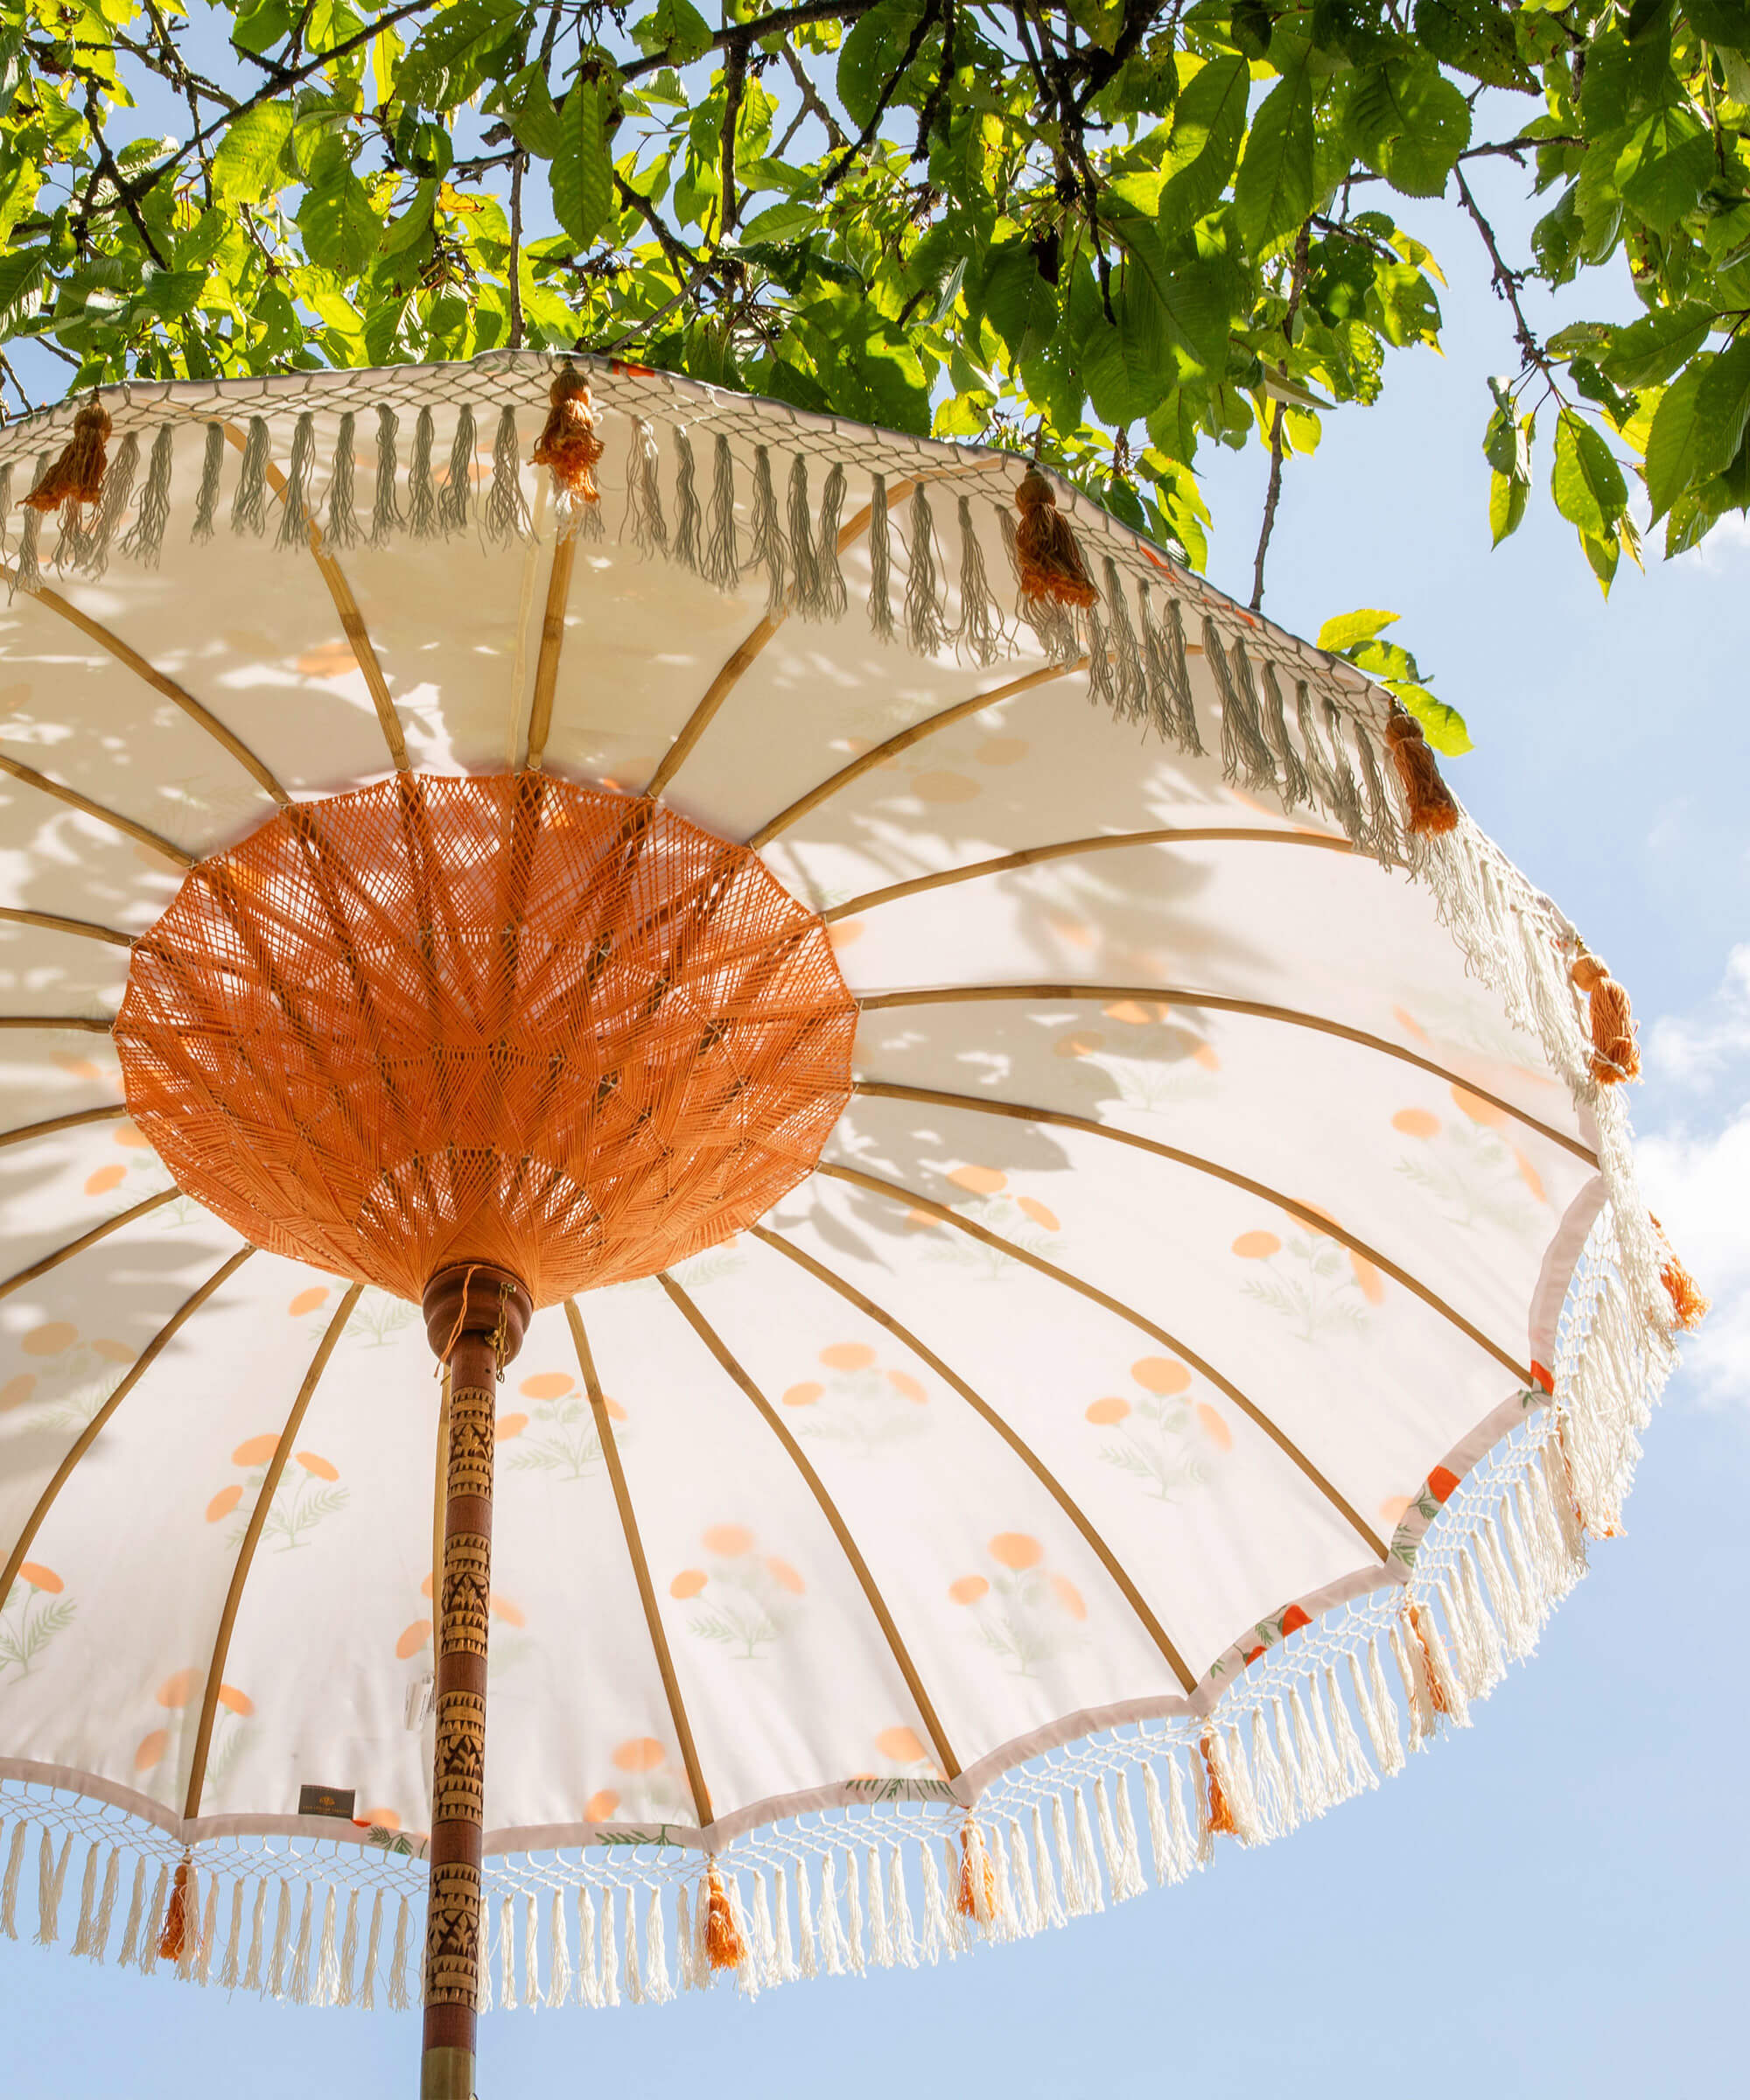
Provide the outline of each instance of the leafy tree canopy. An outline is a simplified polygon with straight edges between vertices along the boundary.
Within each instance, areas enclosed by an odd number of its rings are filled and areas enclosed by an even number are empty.
[[[1522,360],[1483,407],[1495,542],[1516,529],[1539,477],[1606,589],[1623,552],[1639,556],[1631,490],[1676,551],[1750,496],[1750,0],[0,0],[0,332],[64,358],[69,384],[458,357],[505,343],[597,350],[914,430],[1035,446],[1134,523],[1204,559],[1196,458],[1209,443],[1271,450],[1271,513],[1284,459],[1315,448],[1324,413],[1378,398],[1392,353],[1439,340],[1439,267],[1397,220],[1398,200],[1448,197],[1473,220]],[[1522,311],[1523,288],[1627,267],[1639,317],[1572,325],[1544,340]],[[1504,254],[1466,172],[1504,154],[1519,161],[1544,206],[1524,258]],[[1367,614],[1349,640],[1359,662],[1411,683],[1415,664]]]

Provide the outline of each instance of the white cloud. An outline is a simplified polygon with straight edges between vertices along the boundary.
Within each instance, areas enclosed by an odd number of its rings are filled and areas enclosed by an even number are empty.
[[[1685,1342],[1684,1357],[1705,1398],[1750,1406],[1750,943],[1733,947],[1718,990],[1690,1013],[1658,1018],[1645,1034],[1646,1061],[1664,1081],[1678,1116],[1664,1130],[1642,1138],[1636,1149],[1644,1192],[1673,1244],[1714,1307],[1698,1334]]]
[[[1686,1016],[1662,1017],[1648,1032],[1647,1061],[1663,1076],[1681,1085],[1704,1090],[1741,1060],[1750,1060],[1750,942],[1732,949],[1720,989],[1697,1012]]]
[[[1653,1136],[1636,1147],[1644,1194],[1677,1252],[1714,1306],[1702,1326],[1684,1346],[1684,1361],[1707,1399],[1750,1406],[1750,1107],[1714,1135]]]

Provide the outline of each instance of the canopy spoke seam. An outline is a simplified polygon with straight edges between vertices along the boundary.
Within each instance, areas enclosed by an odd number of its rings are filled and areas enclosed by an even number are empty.
[[[929,1735],[942,1771],[950,1782],[957,1776],[962,1768],[886,1600],[832,1496],[802,1450],[766,1396],[682,1286],[666,1271],[658,1271],[658,1282],[724,1372],[739,1388],[770,1429],[817,1503],[847,1560]]]
[[[908,1102],[1068,1129],[1126,1146],[1231,1186],[1272,1205],[1316,1233],[1328,1236],[1416,1296],[1526,1387],[1533,1382],[1530,1368],[1492,1340],[1440,1296],[1384,1254],[1329,1216],[1275,1188],[1200,1155],[1116,1127],[1054,1109],[875,1081],[853,1081],[853,1093],[866,1098]]]
[[[558,1845],[487,1855],[485,1876],[499,1922],[489,1964],[504,2003],[550,2006],[654,2003],[728,1980],[747,1996],[808,1975],[934,1962],[1033,1934],[1144,1893],[1147,1865],[1157,1885],[1176,1885],[1214,1860],[1224,1836],[1248,1848],[1270,1842],[1404,1769],[1407,1748],[1421,1749],[1442,1726],[1464,1726],[1585,1572],[1585,1558],[1564,1513],[1565,1473],[1553,1418],[1547,1414],[1502,1446],[1467,1479],[1424,1539],[1408,1590],[1366,1597],[1270,1648],[1212,1709],[1133,1717],[1065,1744],[1002,1754],[958,1798],[879,1795],[762,1824],[718,1843],[705,1831],[615,1831],[570,1856]],[[39,1838],[38,1941],[58,1939],[73,1847],[86,1846],[74,1952],[152,1972],[173,1868],[184,1869],[190,1929],[176,1974],[309,2005],[405,2006],[416,1960],[410,1914],[423,1894],[424,1863],[404,1840],[331,1843],[274,1832],[205,1838],[34,1782],[24,1767],[0,1779],[0,1829],[9,1824],[0,1931],[18,1937],[18,1889],[28,1838]],[[715,1872],[748,1951],[741,1969],[719,1978],[704,1956],[699,1919]],[[132,1863],[130,1928],[112,1952],[123,1866]],[[1405,1641],[1408,1606],[1418,1612],[1426,1650]],[[1498,1527],[1517,1541],[1510,1570],[1493,1542]],[[989,1864],[965,1905],[967,1858]],[[399,1903],[391,1953],[388,1905]]]
[[[355,1282],[346,1292],[320,1340],[295,1397],[269,1464],[240,1545],[219,1620],[205,1681],[183,1811],[186,1821],[199,1816],[217,1705],[231,1642],[260,1539],[297,1436],[324,1374],[365,1287]]]
[[[1134,1001],[1200,1009],[1267,1020],[1326,1034],[1404,1062],[1467,1093],[1506,1114],[1596,1168],[1600,1156],[1580,1141],[1541,1121],[1527,1110],[1430,1059],[1354,1027],[1300,1010],[1175,986],[1032,982],[973,984],[862,993],[856,999],[860,1012],[868,1013],[912,1006],[1018,1000],[1068,1004]]]
[[[41,581],[24,586],[26,596],[80,631],[154,690],[171,701],[192,721],[236,760],[275,802],[284,806],[291,799],[272,773],[246,744],[190,693],[110,629]],[[21,581],[18,571],[0,562],[0,578],[16,591]]]
[[[708,1829],[713,1819],[711,1802],[669,1642],[658,1606],[623,1464],[580,1312],[574,1298],[566,1298],[566,1312],[576,1352],[595,1422],[654,1654],[701,1829]]]
[[[822,911],[821,918],[830,923],[924,892],[1088,853],[1160,845],[1250,843],[1292,845],[1349,853],[1354,850],[1348,839],[1309,831],[1233,827],[1164,827],[1134,831],[1096,835],[1021,849],[1005,855],[929,873],[863,893]]]
[[[966,1402],[975,1414],[1020,1459],[1076,1529],[1187,1693],[1196,1690],[1196,1677],[1107,1542],[1051,1468],[1013,1425],[895,1316],[803,1250],[767,1228],[755,1225],[752,1236],[785,1256],[888,1332]]]
[[[965,1218],[948,1206],[923,1194],[850,1166],[822,1160],[816,1172],[926,1214],[1068,1288],[1122,1319],[1179,1356],[1207,1379],[1267,1436],[1382,1562],[1388,1558],[1388,1546],[1323,1473],[1274,1420],[1198,1353],[1151,1319],[1096,1286]]]
[[[31,1547],[66,1484],[121,1404],[183,1326],[256,1251],[244,1244],[187,1298],[143,1349],[64,1456],[21,1530],[0,1576],[0,1607],[4,1607]]]

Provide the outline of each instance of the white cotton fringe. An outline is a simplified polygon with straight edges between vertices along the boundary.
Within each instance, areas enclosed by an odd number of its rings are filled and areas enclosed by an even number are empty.
[[[680,1992],[728,1986],[750,1996],[788,1981],[951,1960],[983,1943],[1026,1938],[1157,1885],[1181,1882],[1231,1842],[1264,1844],[1371,1788],[1448,1726],[1464,1726],[1583,1572],[1584,1546],[1564,1458],[1550,1418],[1537,1417],[1461,1486],[1420,1544],[1406,1584],[1282,1642],[1236,1679],[1209,1715],[1133,1726],[995,1781],[977,1808],[862,1812],[752,1838],[715,1861],[744,1955],[733,1970],[712,1971],[707,1950],[710,1886],[694,1854],[547,1858],[490,1863],[482,2007],[662,2004]],[[245,1860],[215,1844],[189,1849],[184,1952],[176,1964],[158,1960],[177,1851],[154,1831],[134,1858],[120,1961],[307,2004],[406,2006],[419,1886],[410,1861],[401,1890],[362,1880],[335,1858]],[[38,1941],[60,1936],[71,1855],[82,1844],[73,1951],[106,1960],[122,1882],[125,1831],[115,1820],[70,1828],[64,1802],[8,1789],[0,1928],[16,1937],[18,1887],[33,1856]],[[379,1970],[391,1897],[397,1902],[391,1956]]]

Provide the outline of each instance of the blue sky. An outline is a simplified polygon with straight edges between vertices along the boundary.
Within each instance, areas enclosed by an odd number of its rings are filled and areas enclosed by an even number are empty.
[[[1750,531],[1738,520],[1697,555],[1620,578],[1606,607],[1568,530],[1541,503],[1507,550],[1488,552],[1481,437],[1487,374],[1513,362],[1472,229],[1438,206],[1408,214],[1452,278],[1446,354],[1401,362],[1382,409],[1332,417],[1319,459],[1289,473],[1265,608],[1300,632],[1359,605],[1390,606],[1443,696],[1467,713],[1479,749],[1448,772],[1479,820],[1567,911],[1635,997],[1648,1068],[1634,1105],[1655,1204],[1719,1308],[1652,1426],[1627,1537],[1596,1549],[1593,1572],[1549,1627],[1538,1656],[1401,1778],[1256,1855],[1228,1848],[1208,1873],[1036,1940],[933,1970],[810,1984],[746,2006],[724,1992],[662,2007],[486,2017],[481,2092],[750,2097],[1152,2094],[1197,2081],[1314,2099],[1403,2084],[1427,2096],[1707,2091],[1740,2078],[1746,1845],[1740,1774],[1750,1704],[1741,1659],[1742,1513],[1750,1462],[1750,1236],[1740,1208],[1750,1167],[1750,855],[1742,788],[1750,749],[1740,698],[1750,647]],[[416,2018],[262,2006],[0,1942],[9,2090],[30,2100],[155,2099],[236,2085],[257,2100],[415,2090]],[[1246,595],[1264,473],[1257,454],[1211,472],[1215,579]],[[1505,236],[1530,225],[1515,170],[1491,166],[1486,182]],[[1604,307],[1595,290],[1561,316]]]

